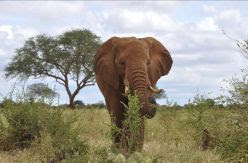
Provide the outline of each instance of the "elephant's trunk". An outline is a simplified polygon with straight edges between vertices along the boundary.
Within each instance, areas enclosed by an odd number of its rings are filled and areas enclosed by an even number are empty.
[[[127,71],[128,84],[132,91],[136,91],[137,94],[140,102],[142,106],[141,110],[141,114],[142,116],[144,115],[149,118],[151,118],[155,115],[156,111],[156,108],[152,106],[149,102],[148,93],[148,91],[150,84],[147,72],[145,68],[144,67],[136,66],[131,66]]]

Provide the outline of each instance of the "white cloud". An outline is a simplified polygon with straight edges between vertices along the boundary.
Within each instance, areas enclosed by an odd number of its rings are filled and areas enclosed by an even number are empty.
[[[1,40],[0,49],[0,59],[2,63],[1,62],[0,70],[2,69],[9,60],[14,54],[16,48],[18,48],[23,45],[23,42],[28,38],[38,33],[34,28],[28,26],[24,26],[7,24],[4,24],[0,25],[0,42]]]
[[[215,7],[214,6],[204,5],[203,6],[203,10],[208,13],[212,14],[213,12],[215,14],[217,11]]]
[[[221,8],[213,3],[208,3],[208,5],[189,5],[196,3],[166,1],[124,2],[116,1],[98,2],[94,1],[90,2],[60,2],[56,1],[40,2],[6,2],[0,2],[0,21],[3,22],[0,26],[0,50],[1,70],[14,53],[14,49],[21,46],[26,39],[37,34],[44,33],[48,33],[54,35],[75,28],[89,28],[98,35],[101,36],[103,41],[114,35],[119,36],[132,36],[141,37],[152,36],[160,40],[171,53],[174,63],[171,71],[168,76],[162,77],[158,84],[162,88],[166,89],[169,96],[181,101],[187,102],[188,98],[193,96],[198,88],[204,91],[216,91],[222,79],[239,72],[239,69],[248,64],[247,61],[240,55],[236,45],[221,33],[221,28],[236,39],[241,39],[248,38],[247,32],[248,20],[247,13],[242,12],[238,7],[232,8]],[[103,99],[96,87],[92,87],[82,91],[78,97],[88,102]],[[67,101],[67,97],[65,92],[61,86],[59,88],[63,101]],[[86,97],[89,93],[92,97]]]
[[[0,57],[5,55],[5,51],[4,50],[0,48]]]
[[[208,17],[206,18],[197,24],[197,26],[198,30],[203,31],[215,31],[219,30],[218,26],[216,25],[215,21],[212,17]]]
[[[63,16],[67,17],[68,16],[76,15],[81,12],[84,8],[84,2],[75,2],[55,1],[38,1],[34,2],[30,1],[26,1],[18,2],[19,1],[14,2],[8,1],[4,1],[6,2],[1,2],[0,10],[6,14],[20,15],[24,15],[29,17],[35,17],[38,19],[43,19],[41,20],[48,19],[57,19],[62,18],[63,20]]]
[[[182,23],[176,22],[168,15],[163,13],[157,13],[153,11],[138,11],[125,9],[121,10],[122,11],[115,9],[117,10],[105,11],[103,14],[103,19],[102,21],[104,25],[103,28],[105,28],[108,30],[113,30],[116,32],[132,32],[141,33],[154,31],[159,32],[165,32],[163,33],[181,30],[183,25]]]
[[[242,21],[240,11],[236,10],[237,9],[233,9],[231,10],[227,10],[220,12],[220,15],[219,13],[218,17],[220,20],[224,20],[229,22],[232,21],[233,23],[233,21],[237,22],[241,22]]]
[[[10,25],[0,25],[0,36],[1,34],[2,33],[7,35],[7,37],[5,38],[9,39],[13,39],[13,35],[12,26]]]
[[[36,35],[39,34],[38,31],[31,27],[20,26],[16,26],[15,29],[14,34],[16,35],[20,35],[26,39]]]
[[[246,15],[242,15],[239,10],[235,9],[231,9],[227,10],[219,11],[219,12],[214,18],[216,23],[219,28],[223,30],[230,36],[236,39],[247,39],[248,35],[248,28],[247,30],[248,22],[248,16]]]

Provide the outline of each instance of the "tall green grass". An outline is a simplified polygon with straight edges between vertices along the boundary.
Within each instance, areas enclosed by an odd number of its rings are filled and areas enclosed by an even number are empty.
[[[49,108],[45,105],[26,102],[22,102],[20,103],[6,103],[4,107],[0,111],[1,115],[0,122],[0,151],[4,151],[11,152],[18,150],[23,150],[32,149],[35,155],[39,158],[41,162],[57,162],[63,160],[72,159],[78,159],[82,160],[87,158],[88,144],[79,138],[79,134],[80,128],[75,128],[74,124],[77,120],[77,115],[75,114],[69,118],[64,117],[62,110],[56,110]]]
[[[64,110],[57,108],[55,110],[42,105],[23,103],[11,104],[1,109],[0,142],[0,162],[50,162],[54,161],[61,162],[119,162],[123,161],[128,162],[174,162],[178,163],[189,162],[247,162],[248,144],[247,145],[248,129],[248,113],[247,109],[233,108],[211,108],[203,106],[192,107],[187,109],[180,109],[164,107],[159,107],[156,116],[150,120],[146,120],[145,138],[143,149],[139,152],[134,152],[127,157],[121,154],[114,152],[111,147],[112,142],[108,135],[111,128],[108,124],[111,123],[107,109],[96,109],[96,108],[76,110]],[[203,149],[202,146],[204,139],[204,130],[208,129],[209,143],[207,149]],[[23,134],[19,134],[24,130],[28,133],[32,133],[31,136],[23,138]]]

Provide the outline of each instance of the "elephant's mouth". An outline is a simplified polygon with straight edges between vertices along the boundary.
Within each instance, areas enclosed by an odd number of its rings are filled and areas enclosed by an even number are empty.
[[[156,113],[156,107],[153,105],[152,107],[151,105],[149,109],[145,109],[147,110],[145,114],[143,115],[147,118],[150,119],[154,117]]]
[[[156,99],[152,96],[153,97],[149,97],[149,102],[152,104],[157,105]]]
[[[154,97],[149,97],[144,103],[143,107],[141,109],[141,115],[144,116],[145,116],[145,117],[150,119],[154,117],[156,113],[156,106],[155,106],[157,103]],[[162,91],[156,88],[154,88],[150,85],[148,88],[148,90],[152,91],[154,93],[158,94]],[[126,97],[130,92],[129,87],[129,85],[125,85],[125,93]]]
[[[145,108],[141,108],[144,110],[144,115],[145,117],[150,119],[154,117],[156,113],[156,103],[157,105],[155,98],[151,97],[148,98],[148,103],[143,107]]]

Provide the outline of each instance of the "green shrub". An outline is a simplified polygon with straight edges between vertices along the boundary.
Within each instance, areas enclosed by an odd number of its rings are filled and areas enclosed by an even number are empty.
[[[216,131],[214,136],[215,140],[216,148],[217,152],[221,153],[222,157],[227,160],[233,162],[248,162],[248,111],[243,109],[234,109],[236,110],[232,112],[233,116],[230,116],[230,118],[226,120],[225,124],[226,126],[224,129]]]
[[[214,150],[221,155],[222,159],[233,162],[248,162],[248,113],[247,109],[221,109],[215,110],[198,108],[200,109],[189,109],[187,124],[195,129],[195,133],[192,135],[195,141],[196,146],[202,146],[204,140],[202,139],[205,131],[208,130],[208,138],[209,140],[208,149]]]
[[[108,158],[108,152],[109,152],[107,148],[105,147],[101,147],[97,148],[94,152],[94,155],[96,159],[97,157],[97,162],[106,162],[106,161]]]
[[[248,70],[247,68],[245,69],[241,69],[242,76],[241,77],[235,76],[228,80],[225,80],[225,81],[227,84],[227,93],[230,95],[226,97],[228,104],[243,104],[247,106],[248,104]]]
[[[141,140],[144,133],[143,132],[143,119],[140,114],[140,111],[141,105],[137,96],[135,95],[128,95],[128,106],[126,106],[126,110],[125,119],[123,122],[123,126],[124,126],[122,133],[122,138],[121,138],[123,142],[122,143],[123,147],[128,151],[126,152],[130,152],[138,150],[143,142],[140,142],[143,140]]]
[[[118,154],[117,155],[113,160],[113,163],[126,163],[126,158],[123,154],[120,153]]]
[[[148,156],[146,156],[143,154],[139,152],[134,152],[132,153],[127,157],[124,155],[120,153],[115,153],[117,154],[111,153],[109,153],[109,155],[105,161],[105,162],[110,163],[146,163],[159,162],[155,159],[153,159]]]
[[[114,152],[121,152],[126,155],[128,155],[134,151],[138,150],[142,150],[141,149],[143,143],[144,125],[144,119],[141,117],[140,112],[141,105],[137,96],[138,95],[133,95],[129,94],[128,97],[128,103],[127,107],[124,103],[126,109],[125,116],[125,118],[123,122],[123,128],[121,129],[118,128],[114,125],[111,126],[111,130],[110,135],[112,136],[112,140],[116,134],[120,134],[121,136],[120,144],[119,145],[119,149],[118,149],[113,148],[113,150],[118,150]]]
[[[81,160],[83,156],[85,159],[87,155],[88,145],[83,141],[78,138],[80,128],[73,126],[77,119],[77,115],[71,116],[66,118],[61,110],[57,109],[50,109],[42,105],[26,103],[24,102],[17,105],[10,104],[6,104],[4,108],[1,109],[0,130],[0,150],[6,151],[20,149],[28,148],[32,148],[39,153],[44,154],[40,156],[45,158],[42,160],[45,162],[50,162],[57,161],[65,159],[74,159],[80,157]],[[49,154],[45,151],[53,151],[49,153]]]
[[[0,140],[0,149],[3,150],[10,150],[18,148],[23,148],[30,147],[31,143],[36,137],[40,137],[40,134],[42,130],[43,125],[40,125],[39,115],[42,114],[43,110],[39,109],[35,109],[28,104],[13,105],[12,103],[5,103],[5,107],[1,109],[1,114],[2,116],[0,129],[2,130]]]

